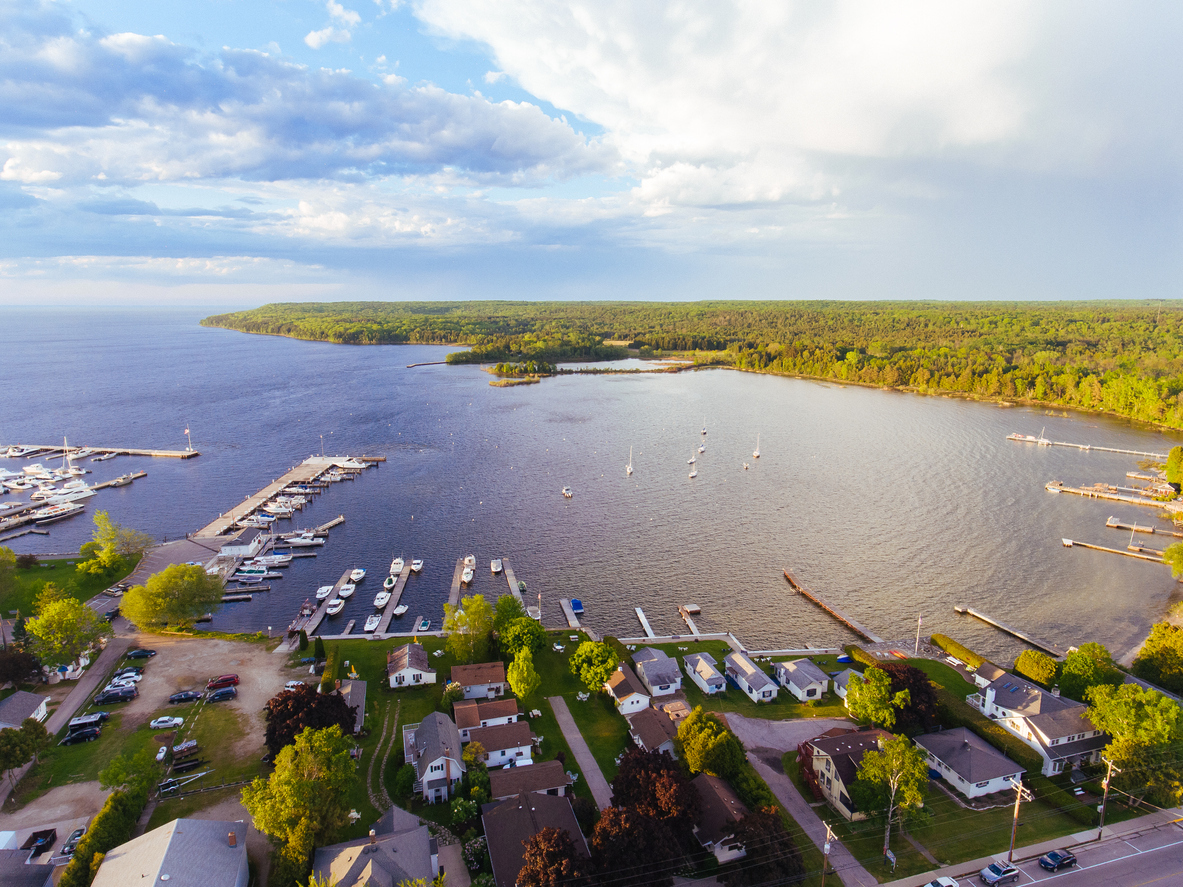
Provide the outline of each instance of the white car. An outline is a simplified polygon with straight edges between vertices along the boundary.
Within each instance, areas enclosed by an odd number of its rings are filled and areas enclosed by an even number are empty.
[[[958,883],[955,879],[945,876],[941,876],[925,885],[923,887],[958,887]]]
[[[130,681],[114,680],[105,687],[105,691],[120,689],[135,689],[135,683]]]
[[[296,690],[307,685],[302,681],[293,680],[286,683],[284,688],[286,692],[287,691]]]
[[[156,719],[150,722],[151,729],[164,729],[178,727],[183,724],[183,717],[164,716]]]
[[[132,682],[137,683],[141,681],[143,676],[141,674],[133,672],[124,672],[116,675],[113,680],[117,681]]]
[[[168,749],[167,746],[161,746],[159,749],[155,759],[158,763],[163,762],[167,754]]]

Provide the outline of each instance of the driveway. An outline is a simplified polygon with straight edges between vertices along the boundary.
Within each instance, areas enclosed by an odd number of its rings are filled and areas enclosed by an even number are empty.
[[[795,751],[801,743],[815,738],[835,727],[853,727],[852,722],[844,719],[805,719],[775,720],[755,719],[728,712],[725,720],[747,749],[773,749],[780,752]]]
[[[597,806],[602,810],[611,806],[612,793],[610,787],[601,770],[580,732],[563,698],[556,696],[548,699],[557,721],[592,793]]]

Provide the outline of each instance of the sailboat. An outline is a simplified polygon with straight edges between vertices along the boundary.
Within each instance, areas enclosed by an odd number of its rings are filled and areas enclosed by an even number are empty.
[[[748,470],[750,466],[749,467],[749,463],[745,461],[744,463],[743,461],[743,468],[744,470]]]
[[[626,474],[630,476],[633,472],[632,455],[632,448],[630,445],[630,455],[629,460],[626,466]]]
[[[703,453],[705,452],[705,442],[702,442],[698,448],[698,453],[702,454]]]
[[[692,452],[692,455],[688,461],[688,464],[694,464],[696,461],[696,457]]]
[[[701,433],[704,437],[707,434],[706,419],[704,416],[704,425],[702,429]]]
[[[760,458],[759,434],[758,432],[757,446],[753,453],[753,457],[757,459]]]
[[[696,467],[692,465],[688,477],[692,479],[696,478],[698,473]]]

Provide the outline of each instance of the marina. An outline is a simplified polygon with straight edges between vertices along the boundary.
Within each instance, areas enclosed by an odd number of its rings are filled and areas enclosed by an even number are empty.
[[[1063,649],[1058,646],[1034,637],[1028,634],[996,620],[969,607],[955,607],[955,612],[964,615],[970,615],[996,628],[1021,640],[1030,645],[1046,652],[1057,658],[1062,659],[1066,657],[1068,651]]]
[[[814,603],[826,612],[845,625],[857,635],[873,643],[882,643],[884,639],[875,634],[860,623],[828,604],[798,581],[787,569],[782,568],[785,579],[794,590]]]
[[[0,446],[0,454],[13,449],[28,450],[20,458],[32,458],[36,456],[63,456],[68,451],[72,456],[84,449],[92,453],[102,455],[118,455],[189,459],[199,456],[200,452],[194,449],[176,450],[120,448],[116,447],[65,447],[61,445],[45,446],[34,445],[30,446],[15,445],[11,446]]]
[[[387,632],[395,611],[399,606],[402,595],[412,570],[410,563],[404,565],[402,570],[398,575],[394,586],[390,592],[390,598],[383,610],[375,632],[380,635]]]
[[[331,593],[318,605],[313,613],[300,625],[293,623],[294,633],[298,633],[302,628],[310,638],[314,634],[328,615],[329,607],[333,605],[334,601],[339,601],[338,593],[342,587],[348,584],[351,568],[347,568],[334,585]],[[293,629],[289,627],[289,634],[293,634]]]

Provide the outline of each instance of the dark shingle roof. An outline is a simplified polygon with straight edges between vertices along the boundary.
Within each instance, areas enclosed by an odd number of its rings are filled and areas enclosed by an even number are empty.
[[[609,679],[607,685],[613,697],[619,700],[623,700],[634,694],[649,697],[649,692],[636,676],[630,667],[622,663]]]
[[[894,738],[890,733],[877,729],[864,731],[849,732],[833,737],[813,739],[810,743],[816,751],[829,756],[833,761],[836,770],[848,790],[857,777],[858,767],[865,752],[869,750],[878,750],[879,742]]]
[[[422,645],[415,643],[408,643],[391,651],[388,655],[387,674],[396,673],[410,667],[425,673],[434,673],[426,653]]]
[[[448,757],[458,762],[462,761],[462,746],[458,731],[450,718],[440,712],[432,712],[426,716],[414,731],[414,741],[416,758],[415,765],[420,780],[426,775],[426,768],[433,762],[442,757]]]
[[[828,685],[829,679],[828,675],[809,659],[799,659],[790,661],[776,663],[774,667],[783,677],[783,682],[787,684],[790,679],[797,687],[803,687],[814,682],[820,683],[824,686]]]
[[[453,666],[451,670],[451,680],[459,683],[463,686],[471,686],[479,684],[504,683],[506,679],[504,662],[492,662]]]
[[[130,884],[159,883],[162,875],[168,875],[171,887],[233,887],[246,860],[246,842],[247,826],[242,822],[187,819],[181,818],[159,827],[112,849],[106,855],[93,883],[95,887],[125,887]],[[228,836],[232,831],[235,835],[235,846],[230,846]]]
[[[646,708],[627,717],[631,734],[641,740],[641,744],[646,751],[653,751],[669,740],[676,738],[677,730],[673,722],[667,715],[652,708]]]
[[[429,883],[432,878],[431,847],[432,839],[426,826],[417,826],[410,830],[379,836],[372,845],[368,837],[316,849],[314,859],[314,871],[326,884],[330,881],[338,887],[384,887],[422,879]]]
[[[917,736],[914,742],[923,749],[930,752],[969,783],[985,782],[1000,777],[1025,773],[1025,769],[994,748],[967,728],[959,727],[941,732]]]
[[[734,835],[734,826],[749,811],[728,784],[718,777],[703,773],[693,779],[690,784],[698,790],[701,803],[701,812],[697,826],[697,835],[701,843],[717,844]]]
[[[0,725],[18,727],[37,710],[48,697],[44,697],[21,690],[18,690],[0,702]]]
[[[532,793],[524,793],[504,801],[487,804],[482,808],[482,817],[495,880],[498,887],[514,887],[523,864],[523,842],[547,827],[567,831],[581,856],[590,857],[586,843],[567,797]]]
[[[520,714],[517,700],[513,698],[505,698],[493,700],[459,700],[454,703],[454,714],[457,727],[463,729],[479,727],[482,721],[514,716]]]
[[[553,760],[533,764],[489,771],[490,789],[491,796],[496,800],[514,797],[521,793],[545,792],[550,789],[571,785],[571,779],[566,773],[561,762]]]
[[[469,729],[470,742],[478,742],[489,752],[507,749],[531,746],[533,735],[528,722],[519,721],[510,723]]]

